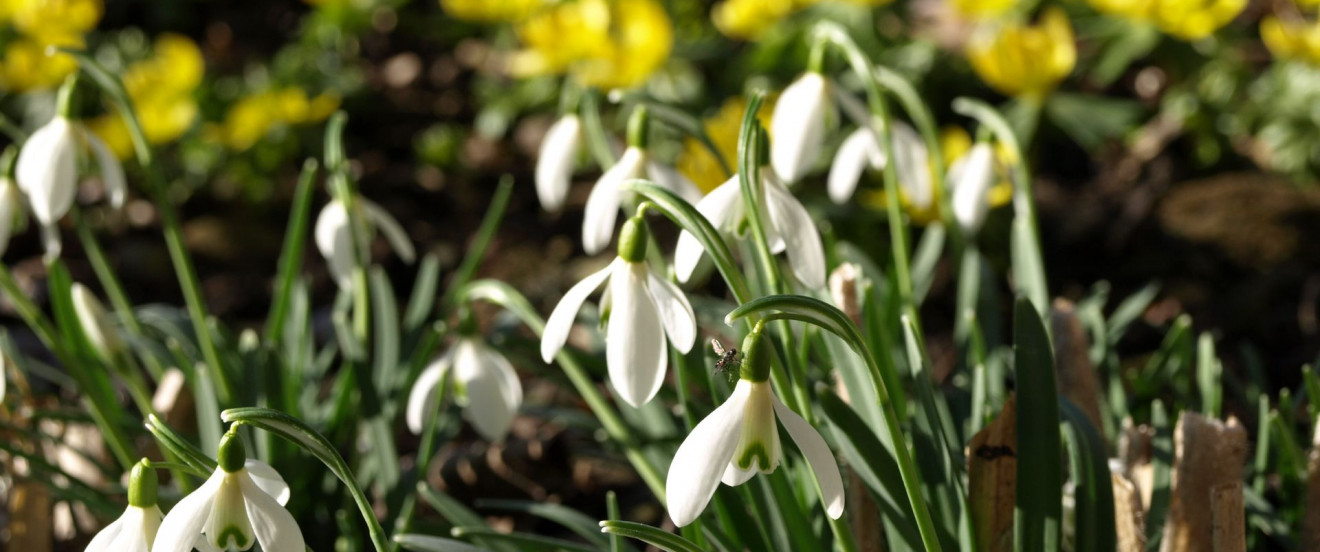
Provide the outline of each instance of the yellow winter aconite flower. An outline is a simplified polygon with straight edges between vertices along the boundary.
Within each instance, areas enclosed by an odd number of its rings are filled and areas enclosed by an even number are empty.
[[[730,164],[731,170],[736,170],[738,140],[741,127],[741,121],[747,106],[745,99],[741,96],[735,96],[725,101],[717,112],[703,121],[703,128],[725,161]],[[700,188],[704,195],[721,184],[731,175],[725,172],[716,158],[705,145],[695,138],[689,137],[684,140],[683,150],[677,161],[677,169]],[[774,102],[767,98],[757,115],[763,127],[769,128]]]
[[[798,9],[815,4],[825,3],[831,0],[726,0],[714,7],[711,14],[712,22],[721,33],[730,37],[751,40],[758,38],[763,32]],[[841,0],[841,3],[869,6],[879,6],[889,4],[893,0]]]
[[[231,106],[223,122],[208,129],[209,138],[222,143],[234,150],[241,151],[248,149],[261,139],[272,129],[281,125],[294,125],[320,121],[329,117],[339,107],[340,99],[335,93],[324,93],[312,98],[301,88],[292,87],[261,92],[244,97]]]
[[[191,127],[199,111],[194,92],[201,83],[205,68],[202,53],[196,44],[185,36],[167,33],[157,39],[152,57],[129,66],[123,77],[126,90],[142,125],[147,140],[154,144],[168,143],[180,137]],[[101,137],[115,154],[123,159],[132,154],[132,146],[125,122],[118,114],[108,114],[90,122],[89,126]]]
[[[950,7],[959,15],[968,20],[975,20],[992,19],[1002,15],[1017,4],[1017,0],[947,0]]]
[[[71,56],[62,54],[48,55],[48,50],[53,47],[83,47],[83,34],[95,27],[103,12],[101,0],[0,0],[0,14],[18,35],[9,42],[0,58],[0,88],[10,91],[23,91],[52,88],[58,85],[78,68],[76,62]]]
[[[1151,22],[1164,32],[1184,40],[1194,40],[1206,37],[1233,20],[1246,6],[1247,0],[1088,0],[1097,11],[1135,21]]]
[[[1009,23],[979,30],[968,43],[967,56],[974,70],[987,84],[1007,95],[1039,99],[1046,95],[1071,72],[1076,61],[1076,51],[1073,32],[1067,16],[1058,8],[1047,8],[1035,25]]]
[[[1272,54],[1278,58],[1298,60],[1313,64],[1320,65],[1320,21],[1310,22],[1299,20],[1284,20],[1274,16],[1265,16],[1260,22],[1260,30],[1263,41]]]
[[[454,18],[462,20],[478,22],[516,22],[524,20],[530,16],[546,2],[542,0],[440,0],[440,4],[445,13]]]
[[[510,70],[515,75],[526,76],[569,72],[584,85],[609,89],[630,87],[642,83],[668,58],[673,43],[673,31],[671,22],[662,5],[654,0],[581,0],[574,2],[565,2],[543,11],[518,26],[518,34],[526,48],[514,54],[510,62]]]

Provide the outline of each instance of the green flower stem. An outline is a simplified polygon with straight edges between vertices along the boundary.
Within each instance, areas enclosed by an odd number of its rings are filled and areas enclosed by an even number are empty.
[[[173,472],[184,472],[197,477],[204,478],[210,477],[211,473],[197,468],[195,466],[181,462],[165,462],[149,461],[148,464],[151,469],[162,469],[169,470]]]
[[[291,216],[285,234],[285,238],[278,266],[277,285],[271,310],[266,322],[265,333],[266,341],[276,345],[284,340],[285,321],[288,314],[297,277],[302,264],[302,255],[309,225],[311,204],[314,188],[313,184],[317,174],[319,165],[315,159],[306,159],[301,171],[291,207]]]
[[[182,289],[188,314],[205,361],[213,375],[221,401],[228,402],[234,399],[233,385],[223,364],[207,324],[208,315],[198,278],[185,244],[175,209],[170,200],[164,175],[154,161],[153,153],[144,133],[137,115],[119,77],[109,72],[84,51],[73,49],[60,49],[78,59],[81,68],[95,81],[117,106],[126,124],[138,160],[148,176],[169,253]]]
[[[610,437],[624,449],[625,455],[660,502],[665,502],[665,482],[659,468],[651,463],[638,443],[633,439],[632,432],[617,412],[612,409],[609,403],[601,394],[585,368],[568,353],[561,351],[555,358]],[[464,303],[475,300],[484,300],[501,306],[516,315],[539,337],[543,333],[545,322],[526,299],[506,283],[494,280],[486,279],[471,282],[458,292],[458,301]]]
[[[472,279],[477,269],[498,229],[512,194],[514,182],[512,175],[505,174],[501,178],[482,220],[470,243],[465,256],[456,271],[440,302],[443,308],[453,308],[454,293]]]
[[[982,125],[989,128],[999,142],[1008,148],[1016,163],[1012,172],[1014,214],[1013,267],[1016,281],[1038,312],[1044,315],[1049,309],[1049,296],[1041,251],[1040,237],[1029,165],[1024,162],[1024,152],[1016,135],[1003,115],[986,103],[972,98],[961,97],[954,100],[952,107],[956,113],[974,118]]]
[[[940,551],[941,547],[934,524],[922,493],[921,477],[914,462],[893,403],[878,365],[859,329],[845,314],[835,307],[817,299],[796,295],[777,295],[760,298],[737,308],[726,316],[726,323],[732,324],[737,319],[749,316],[761,316],[766,320],[794,320],[816,325],[839,336],[865,361],[872,380],[872,385],[881,406],[887,437],[892,444],[905,490],[917,523],[924,546],[929,551]]]
[[[120,322],[132,337],[142,337],[142,327],[136,316],[133,306],[105,255],[98,241],[83,217],[79,209],[75,207],[69,212],[75,224],[76,230],[87,257]],[[153,378],[158,379],[164,374],[164,368],[157,358],[151,355],[142,355],[146,368]]]
[[[361,516],[367,525],[372,544],[377,552],[386,552],[388,540],[382,527],[376,517],[370,501],[342,457],[325,437],[300,420],[280,411],[263,408],[250,407],[225,410],[221,415],[222,420],[229,423],[250,425],[276,434],[303,448],[325,464],[347,488],[358,508]]]
[[[631,100],[648,107],[653,118],[677,129],[686,135],[698,141],[713,157],[718,163],[726,178],[734,174],[733,168],[705,129],[705,124],[701,119],[685,111],[666,104],[643,92],[636,92],[624,96],[624,102]]]
[[[614,165],[616,160],[603,125],[601,119],[599,108],[599,92],[593,89],[583,91],[579,106],[581,119],[583,124],[583,131],[589,150],[602,171],[607,170]]]

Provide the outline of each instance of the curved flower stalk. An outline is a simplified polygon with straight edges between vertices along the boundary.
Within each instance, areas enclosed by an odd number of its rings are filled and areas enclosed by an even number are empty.
[[[255,542],[268,551],[299,551],[305,548],[304,538],[295,520],[284,507],[290,496],[290,489],[276,471],[267,464],[247,459],[245,447],[233,426],[221,439],[218,456],[218,466],[212,476],[198,489],[179,502],[161,523],[151,552],[188,552],[195,547],[201,548],[249,550]]]
[[[974,235],[978,232],[983,224],[990,207],[989,194],[996,181],[995,164],[995,155],[991,145],[984,143],[977,143],[966,154],[955,161],[949,171],[949,179],[952,190],[952,205],[954,217],[965,234]]]
[[[453,371],[455,397],[464,408],[464,415],[484,438],[491,441],[500,441],[506,436],[522,400],[522,386],[516,372],[505,357],[483,343],[476,336],[468,335],[459,338],[452,348],[425,368],[411,390],[407,404],[406,421],[409,428],[415,435],[422,432],[426,415],[434,412],[441,397],[438,392],[449,372]]]
[[[395,218],[379,205],[358,195],[354,203],[364,224],[360,225],[356,243],[353,238],[351,218],[346,204],[337,198],[330,201],[319,213],[314,232],[316,245],[324,258],[332,275],[341,289],[351,289],[353,269],[358,266],[357,251],[365,251],[377,228],[381,230],[397,255],[407,263],[414,262],[415,250],[406,232]]]
[[[3,255],[7,248],[12,233],[25,222],[23,207],[24,200],[20,190],[6,170],[0,177],[0,255]],[[14,156],[10,156],[11,161]]]
[[[94,159],[111,205],[121,208],[126,200],[127,187],[122,167],[117,158],[101,140],[85,128],[83,123],[69,119],[70,103],[75,81],[71,78],[60,91],[56,116],[30,136],[20,151],[15,168],[16,183],[26,196],[34,216],[40,224],[48,260],[58,257],[62,248],[57,226],[59,220],[71,209],[77,189],[80,167],[88,165],[88,159]]]
[[[785,182],[791,184],[802,178],[812,167],[820,156],[828,124],[836,118],[836,110],[831,93],[832,83],[817,70],[806,72],[784,90],[776,104],[771,122],[770,133],[776,138],[771,145],[770,160],[776,174]]]
[[[608,280],[608,285],[602,299],[602,321],[606,321],[606,359],[612,386],[623,401],[635,407],[643,406],[656,395],[663,381],[667,367],[666,339],[681,352],[686,353],[691,350],[696,338],[696,320],[691,306],[680,288],[651,271],[645,261],[648,233],[640,214],[626,221],[620,232],[618,257],[605,268],[588,276],[568,290],[549,317],[542,335],[541,352],[544,361],[549,364],[565,344],[577,313],[588,296]]]
[[[568,192],[570,181],[580,150],[583,136],[581,122],[577,114],[567,113],[554,123],[547,132],[540,147],[535,173],[537,195],[543,209],[547,211],[558,211],[562,206]]]
[[[786,253],[793,273],[804,286],[811,289],[820,289],[826,285],[826,260],[819,232],[809,213],[772,171],[764,168],[758,172],[762,181],[759,187],[762,196],[755,203],[761,207],[772,254]],[[738,174],[735,175],[696,204],[696,208],[716,228],[731,235],[737,235],[745,226],[745,203],[742,198]],[[686,283],[691,277],[705,249],[693,235],[685,231],[680,234],[674,257],[674,268],[679,281]]]
[[[745,357],[741,367],[741,378],[729,398],[695,427],[676,452],[666,480],[667,505],[671,519],[681,528],[696,519],[706,507],[720,482],[730,486],[741,485],[757,473],[771,473],[778,467],[783,455],[777,426],[781,424],[801,451],[816,478],[826,513],[833,519],[840,519],[844,508],[843,484],[837,462],[821,435],[805,420],[782,403],[774,394],[768,380],[772,352],[769,343],[761,338],[760,324],[744,340]]]
[[[155,540],[162,521],[163,515],[157,503],[157,493],[158,481],[154,468],[144,459],[132,467],[128,492],[128,505],[122,515],[95,535],[84,551],[89,552],[148,552]]]
[[[634,111],[629,121],[628,136],[628,147],[616,163],[602,174],[589,196],[585,208],[583,224],[583,247],[587,254],[594,255],[604,251],[614,233],[614,227],[624,199],[621,186],[627,179],[648,178],[693,203],[701,200],[701,192],[691,181],[672,167],[661,164],[652,159],[647,149],[647,135],[649,128],[649,112],[645,106],[639,106]]]
[[[898,175],[900,188],[910,208],[918,212],[925,213],[935,210],[936,193],[929,152],[922,137],[907,123],[895,121],[892,128],[891,138],[896,160],[895,167]],[[862,126],[849,135],[839,148],[832,163],[828,180],[828,190],[831,200],[838,204],[846,203],[853,195],[865,169],[882,170],[886,165],[887,157],[877,141],[875,133],[882,130],[871,126]]]

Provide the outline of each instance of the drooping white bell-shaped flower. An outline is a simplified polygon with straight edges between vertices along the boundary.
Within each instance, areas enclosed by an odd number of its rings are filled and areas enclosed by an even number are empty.
[[[119,333],[112,322],[110,316],[101,301],[85,286],[80,283],[73,283],[70,290],[72,303],[81,328],[89,343],[105,361],[113,363],[116,355],[123,349],[124,343]]]
[[[620,188],[625,181],[638,178],[648,178],[657,184],[668,189],[693,204],[701,198],[701,192],[693,182],[671,167],[659,163],[652,159],[646,148],[646,139],[649,123],[649,115],[644,105],[635,109],[629,122],[628,147],[614,165],[604,172],[591,191],[585,207],[582,239],[585,252],[591,256],[604,251],[609,244],[621,208],[624,193]]]
[[[3,255],[7,248],[10,238],[16,227],[23,218],[23,195],[13,180],[6,176],[0,176],[0,255]]]
[[[144,460],[134,466],[130,473],[130,480],[128,490],[128,505],[122,515],[95,535],[84,551],[88,552],[149,552],[156,537],[162,521],[163,515],[157,503],[157,477],[154,469]]]
[[[603,303],[608,301],[609,309],[605,337],[607,365],[611,383],[619,397],[634,407],[639,407],[652,400],[662,384],[667,367],[666,339],[681,352],[689,352],[696,339],[696,321],[692,308],[682,290],[667,280],[654,274],[646,263],[647,231],[640,218],[634,217],[625,222],[620,233],[619,256],[607,267],[588,276],[568,290],[547,320],[541,342],[542,359],[549,364],[564,346],[577,314],[588,296],[608,280]]]
[[[579,154],[582,138],[582,129],[579,117],[575,114],[570,113],[563,116],[553,124],[547,132],[540,147],[535,173],[537,194],[543,209],[547,211],[558,211],[562,206],[568,192],[571,177]]]
[[[69,119],[63,115],[56,115],[49,123],[34,132],[23,145],[16,162],[15,173],[18,186],[27,197],[33,215],[41,226],[48,260],[58,256],[62,247],[56,224],[71,208],[76,194],[80,167],[87,164],[83,161],[89,154],[99,167],[100,175],[111,204],[117,208],[122,207],[126,197],[126,183],[122,167],[116,157],[103,142],[80,123]]]
[[[973,234],[979,231],[984,222],[989,210],[988,194],[995,182],[995,163],[993,147],[985,143],[977,143],[965,154],[953,163],[949,172],[949,180],[952,187],[952,207],[954,216],[964,233]]]
[[[222,437],[217,458],[219,465],[213,474],[202,486],[175,505],[161,523],[151,552],[188,552],[195,548],[205,548],[247,550],[258,542],[265,551],[302,551],[305,547],[304,538],[294,518],[284,507],[290,496],[290,489],[276,471],[267,464],[248,460],[241,439],[232,429]]]
[[[821,435],[805,420],[782,403],[775,395],[768,381],[770,345],[762,340],[759,325],[744,341],[744,359],[741,366],[741,378],[729,398],[697,425],[679,447],[670,466],[666,482],[667,506],[671,518],[679,528],[688,525],[704,511],[720,482],[732,486],[740,485],[757,473],[772,473],[783,458],[777,425],[782,425],[804,456],[819,485],[822,503],[831,519],[841,518],[844,506],[843,484],[836,460]]]
[[[801,179],[815,164],[823,147],[827,126],[837,115],[831,92],[831,82],[819,72],[809,71],[788,86],[776,102],[771,121],[770,133],[774,138],[770,152],[770,160],[776,174],[785,182],[791,184]]]
[[[863,173],[868,166],[874,170],[881,170],[886,166],[887,154],[880,146],[876,137],[877,129],[870,126],[862,126],[852,132],[840,146],[833,160],[828,180],[828,190],[831,200],[837,204],[843,204],[852,197]],[[929,209],[935,198],[933,179],[929,164],[929,153],[923,140],[912,127],[900,120],[892,124],[891,138],[896,160],[895,169],[900,187],[913,207],[919,210]]]
[[[761,219],[765,224],[772,254],[786,252],[793,274],[808,289],[820,289],[826,285],[826,260],[820,235],[812,218],[805,208],[770,169],[763,167],[759,172],[761,179],[760,189],[762,196],[756,203],[763,209]],[[696,208],[715,227],[733,236],[744,226],[745,208],[738,176],[734,175],[696,204]],[[685,230],[680,235],[675,251],[674,268],[680,282],[688,282],[705,250],[699,241]]]
[[[379,205],[359,195],[354,203],[360,216],[359,230],[356,243],[354,239],[353,225],[347,206],[339,199],[332,199],[319,213],[314,231],[316,245],[326,261],[331,274],[341,289],[351,289],[353,270],[358,266],[357,251],[366,251],[378,228],[382,232],[397,255],[407,263],[413,262],[415,255],[414,247],[406,232],[395,218]]]
[[[453,370],[453,392],[456,399],[464,408],[464,415],[483,437],[491,441],[500,441],[506,436],[522,401],[522,386],[517,374],[505,357],[476,338],[471,336],[459,338],[452,348],[424,369],[410,392],[406,412],[406,424],[415,435],[423,431],[426,416],[435,411],[439,388],[451,369]]]

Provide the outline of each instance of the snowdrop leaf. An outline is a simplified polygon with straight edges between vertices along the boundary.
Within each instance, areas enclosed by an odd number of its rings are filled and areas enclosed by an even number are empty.
[[[488,549],[476,546],[457,540],[418,534],[398,534],[392,539],[404,549],[416,552],[487,552]]]
[[[642,541],[666,552],[701,552],[701,548],[680,536],[646,525],[633,522],[614,520],[600,521],[601,531],[608,534],[620,535]]]

